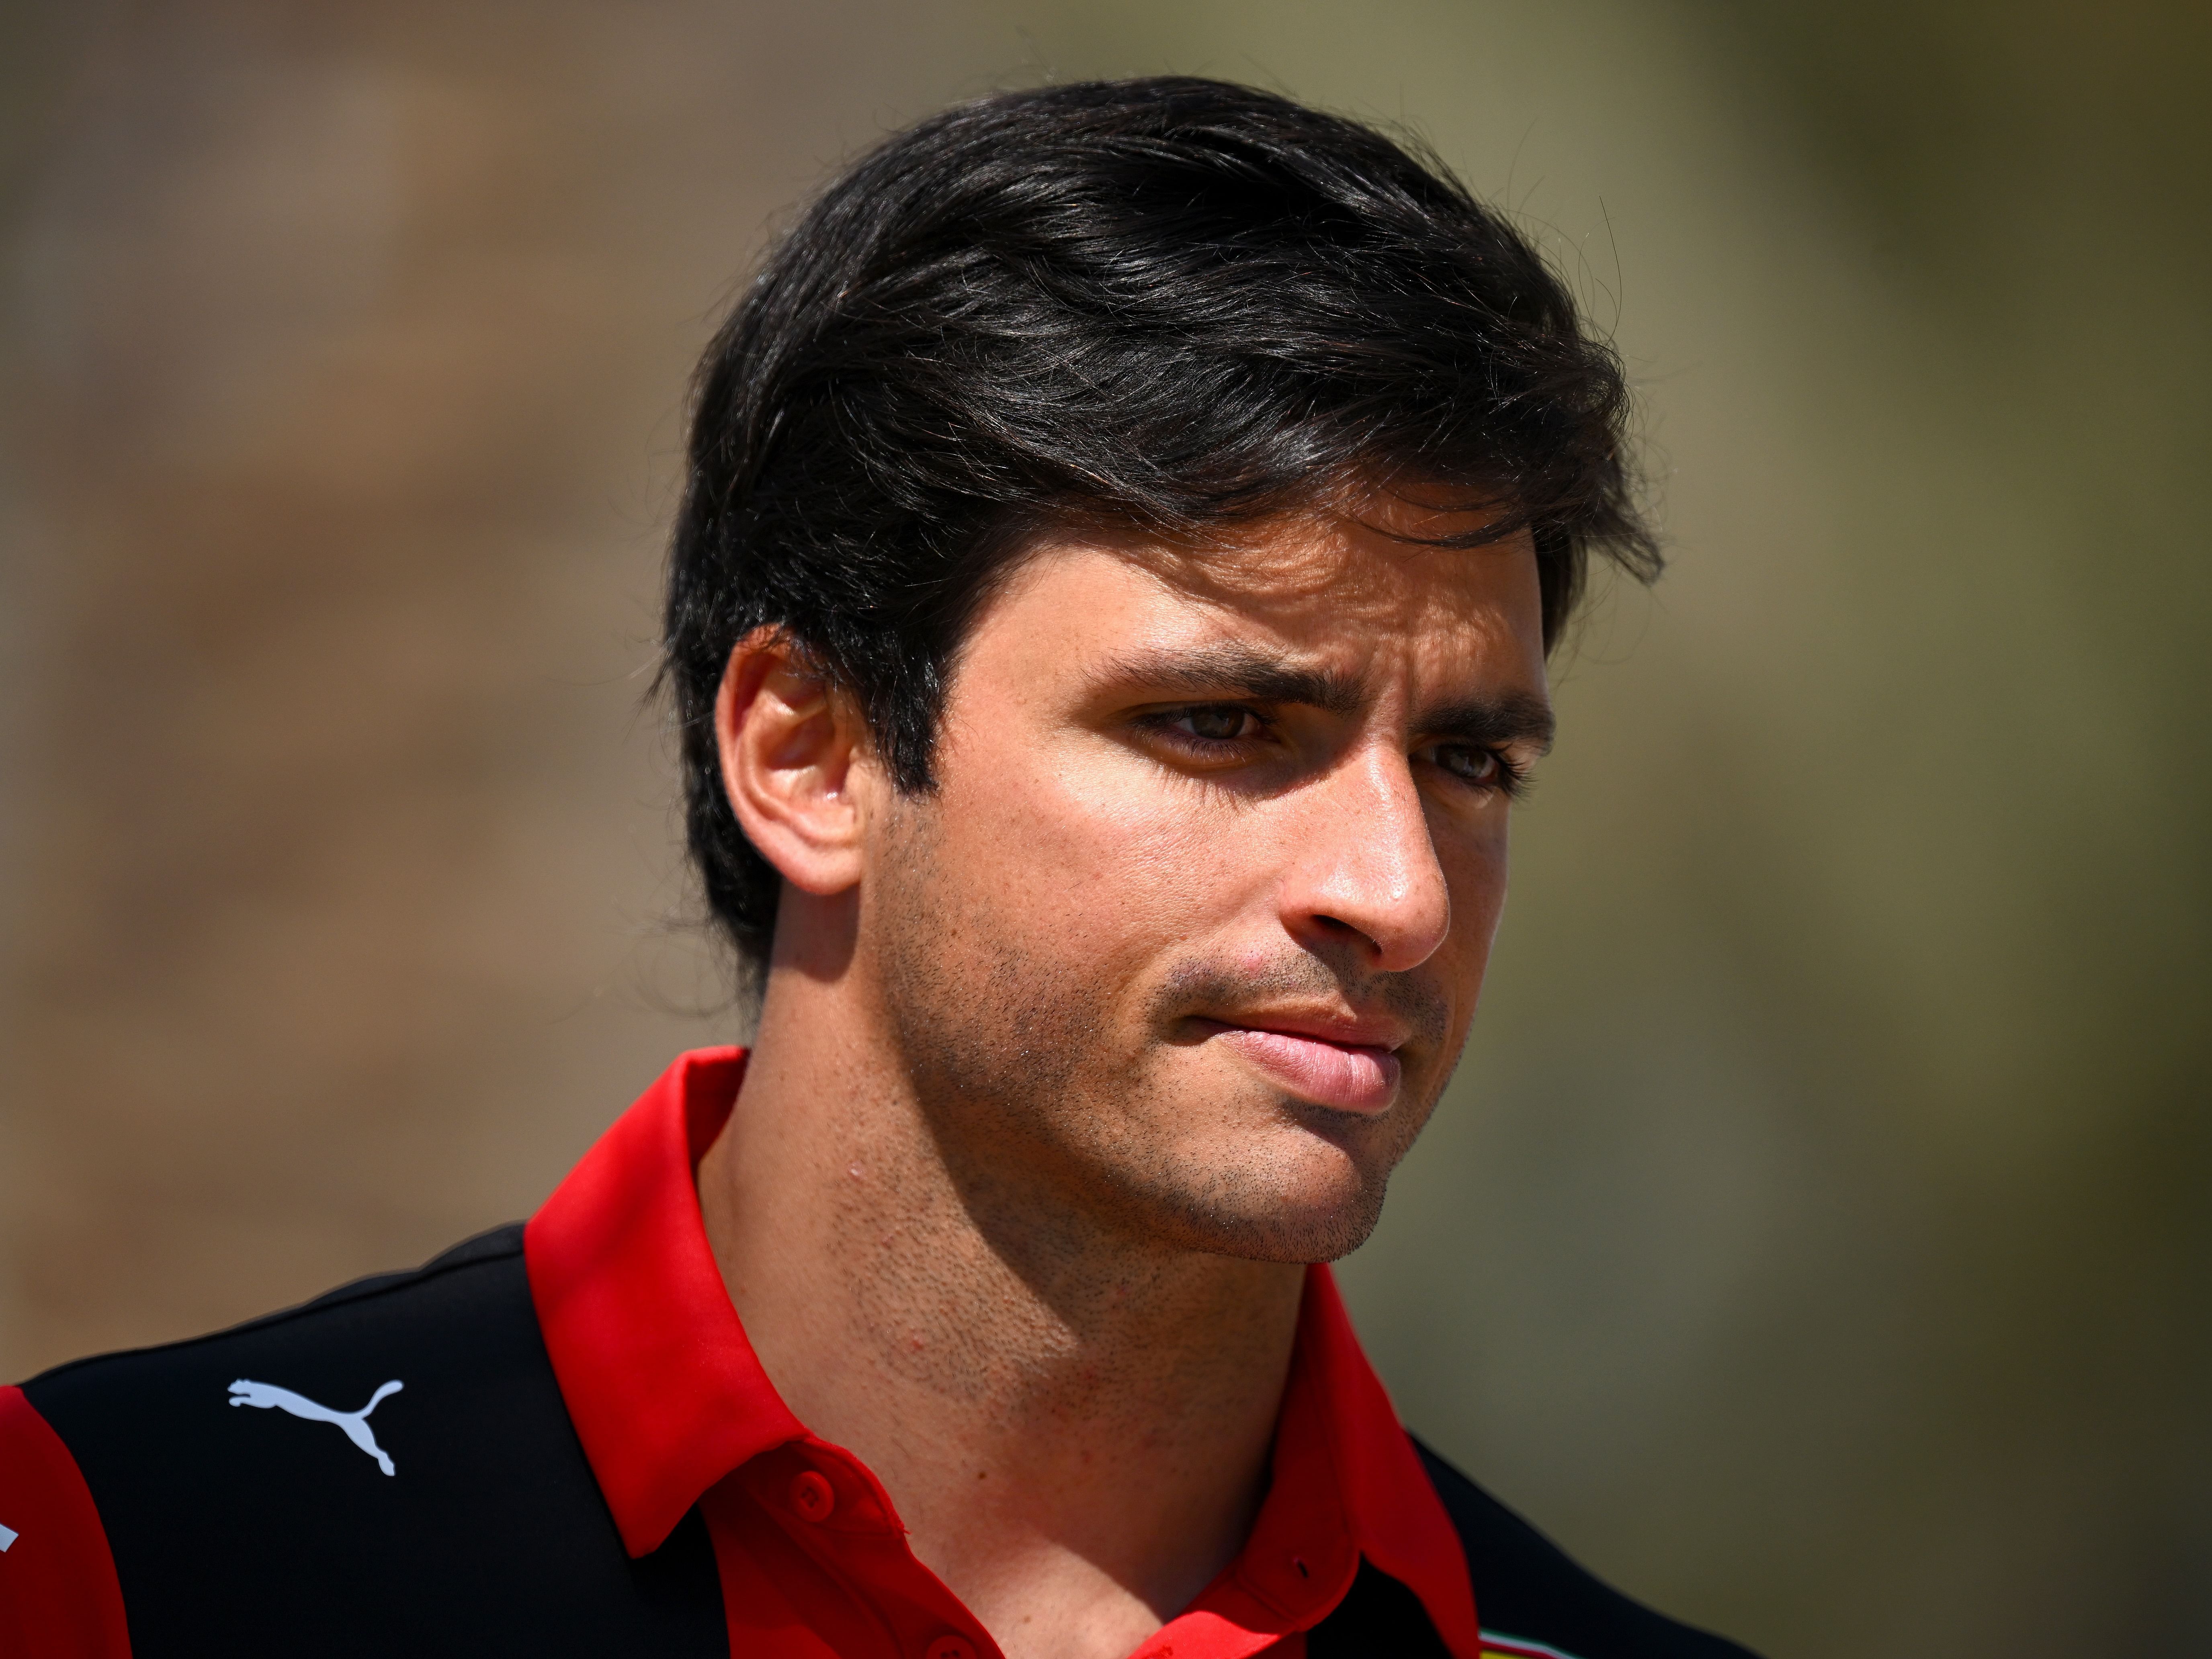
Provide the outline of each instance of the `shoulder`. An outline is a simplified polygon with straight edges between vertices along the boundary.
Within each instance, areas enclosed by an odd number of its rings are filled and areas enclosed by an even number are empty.
[[[386,1357],[453,1337],[455,1326],[473,1335],[470,1349],[496,1343],[502,1327],[531,1318],[526,1278],[522,1265],[522,1228],[514,1224],[467,1240],[414,1271],[377,1275],[341,1287],[299,1306],[201,1337],[143,1349],[100,1355],[55,1367],[21,1386],[48,1421],[64,1416],[89,1429],[104,1408],[122,1407],[133,1418],[164,1404],[178,1383],[220,1371],[234,1361],[279,1360],[315,1364]],[[351,1376],[323,1375],[295,1378],[295,1387],[351,1384]]]
[[[0,1573],[0,1649],[62,1655],[123,1655],[136,1647],[160,1651],[164,1626],[185,1627],[206,1613],[201,1601],[236,1583],[238,1570],[210,1571],[225,1551],[252,1559],[257,1534],[289,1524],[269,1500],[286,1488],[285,1465],[337,1463],[319,1473],[328,1492],[344,1492],[350,1471],[336,1455],[366,1462],[337,1425],[234,1420],[264,1415],[227,1410],[228,1405],[261,1404],[282,1386],[301,1407],[321,1399],[342,1412],[357,1409],[356,1373],[379,1370],[370,1386],[419,1376],[425,1343],[452,1343],[459,1328],[489,1334],[513,1322],[520,1230],[506,1229],[459,1247],[422,1270],[350,1285],[304,1306],[207,1337],[70,1363],[0,1393],[0,1480],[10,1496]],[[392,1441],[396,1413],[380,1409],[372,1425]],[[480,1364],[482,1343],[461,1343]]]
[[[234,1655],[509,1650],[538,1638],[547,1651],[617,1650],[640,1627],[666,1638],[665,1651],[695,1652],[720,1628],[719,1595],[702,1527],[689,1526],[652,1560],[629,1560],[574,1434],[539,1331],[518,1224],[471,1239],[416,1271],[362,1280],[297,1308],[203,1338],[73,1363],[25,1383],[21,1394],[73,1459],[104,1532],[138,1655],[211,1651],[210,1635]]]
[[[392,1472],[429,1405],[441,1423],[473,1422],[496,1413],[499,1404],[544,1395],[550,1383],[523,1264],[520,1227],[505,1227],[464,1243],[417,1270],[362,1279],[301,1306],[204,1337],[72,1362],[25,1382],[25,1397],[67,1446],[98,1504],[121,1559],[136,1514],[163,1526],[172,1501],[204,1510],[208,1491],[246,1492],[266,1480],[296,1482],[307,1468],[343,1492]]]
[[[1580,1566],[1548,1539],[1416,1438],[1414,1447],[1458,1534],[1468,1558],[1486,1652],[1569,1659],[1753,1659],[1747,1650],[1730,1641],[1676,1622],[1622,1595]]]

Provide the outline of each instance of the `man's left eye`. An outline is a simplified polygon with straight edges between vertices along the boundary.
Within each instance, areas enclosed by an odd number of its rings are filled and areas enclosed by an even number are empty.
[[[1462,745],[1443,745],[1436,751],[1437,761],[1445,769],[1465,781],[1479,783],[1490,783],[1497,781],[1502,769],[1502,763],[1498,754],[1487,749]]]

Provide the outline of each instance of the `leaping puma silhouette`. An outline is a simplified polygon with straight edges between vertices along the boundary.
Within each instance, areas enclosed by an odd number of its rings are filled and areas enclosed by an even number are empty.
[[[392,1460],[377,1443],[365,1419],[386,1397],[404,1389],[402,1381],[388,1381],[377,1389],[364,1407],[354,1413],[338,1413],[289,1390],[264,1382],[240,1379],[230,1383],[228,1404],[233,1407],[247,1406],[260,1408],[278,1408],[303,1419],[326,1422],[339,1427],[356,1447],[373,1457],[386,1477],[396,1474]]]

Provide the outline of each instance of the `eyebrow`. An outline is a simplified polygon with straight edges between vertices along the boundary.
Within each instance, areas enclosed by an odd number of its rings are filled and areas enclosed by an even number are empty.
[[[1190,648],[1152,650],[1112,660],[1102,677],[1191,696],[1238,696],[1267,702],[1300,704],[1346,718],[1357,714],[1370,699],[1361,678],[1334,670],[1300,665],[1247,645],[1225,643]],[[1515,690],[1493,696],[1458,699],[1423,710],[1413,726],[1420,732],[1489,748],[1526,743],[1542,751],[1550,749],[1555,731],[1554,714],[1545,698]]]
[[[1467,699],[1431,708],[1414,723],[1418,730],[1486,748],[1500,748],[1516,744],[1531,745],[1540,755],[1550,751],[1555,734],[1556,717],[1545,699],[1514,690],[1494,696]]]

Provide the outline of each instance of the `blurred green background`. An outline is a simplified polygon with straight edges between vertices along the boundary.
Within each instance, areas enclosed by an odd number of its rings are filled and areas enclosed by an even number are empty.
[[[1409,1421],[1624,1588],[1784,1658],[2212,1651],[2212,1070],[2207,783],[2212,11],[2201,5],[1693,0],[1640,3],[812,3],[198,0],[0,9],[0,1376],[249,1316],[526,1212],[678,1047],[731,1034],[685,906],[658,720],[641,712],[687,368],[762,237],[838,157],[950,99],[1043,78],[1172,70],[1243,78],[1416,131],[1542,239],[1637,376],[1674,568],[1656,593],[1611,592],[1561,667],[1565,740],[1519,824],[1515,893],[1475,1043],[1376,1240],[1342,1269],[1364,1333]]]

